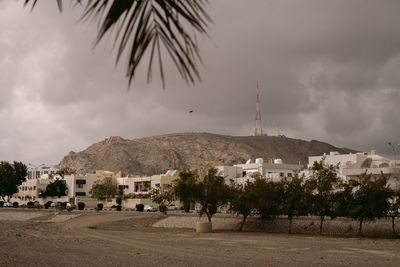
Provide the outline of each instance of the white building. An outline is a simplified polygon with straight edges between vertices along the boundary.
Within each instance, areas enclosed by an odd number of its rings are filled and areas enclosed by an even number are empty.
[[[178,170],[169,170],[164,174],[160,175],[156,175],[144,177],[126,177],[116,178],[118,186],[123,187],[124,189],[124,194],[148,194],[152,188],[159,188],[163,190],[169,189],[171,187],[172,181],[176,179],[178,174]]]
[[[400,179],[400,165],[395,161],[377,154],[375,150],[371,150],[371,152],[361,152],[353,154],[340,154],[337,152],[332,152],[328,155],[325,155],[313,157],[309,157],[308,168],[310,169],[316,160],[318,162],[322,160],[327,165],[338,165],[338,175],[343,181],[347,181],[351,179],[357,179],[359,175],[366,173],[378,177],[382,173],[390,176],[389,183],[391,187],[398,187]],[[312,171],[308,171],[310,176]]]
[[[239,184],[243,184],[248,181],[252,181],[254,180],[251,176],[256,173],[259,173],[260,175],[273,181],[278,181],[284,178],[289,178],[289,179],[300,172],[302,168],[302,165],[295,164],[291,164],[283,163],[281,159],[276,159],[270,162],[266,162],[261,158],[257,158],[253,163],[250,159],[244,164],[238,164],[231,166],[216,166],[219,175],[224,176],[226,183],[230,183],[231,179],[235,183]]]

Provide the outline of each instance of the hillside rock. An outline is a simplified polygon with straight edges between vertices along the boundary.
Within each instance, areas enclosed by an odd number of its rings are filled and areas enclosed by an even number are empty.
[[[249,159],[262,158],[266,160],[281,158],[284,162],[307,165],[308,156],[314,156],[335,151],[342,153],[356,152],[354,150],[343,148],[338,148],[326,143],[313,140],[307,141],[279,136],[229,136],[206,133],[184,133],[157,136],[128,140],[118,137],[111,137],[92,145],[82,152],[71,152],[60,162],[59,167],[70,167],[81,173],[92,172],[98,169],[110,170],[116,172],[120,170],[125,170],[134,175],[148,175],[164,173],[167,169],[195,168],[202,170],[218,165],[231,165],[239,163],[243,163]]]

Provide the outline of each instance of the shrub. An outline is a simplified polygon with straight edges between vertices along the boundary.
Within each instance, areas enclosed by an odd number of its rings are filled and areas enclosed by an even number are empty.
[[[102,203],[98,203],[97,206],[97,210],[102,210],[103,208],[103,204]]]
[[[66,209],[66,204],[69,202],[64,202],[60,203],[60,209],[63,208],[61,209]]]
[[[33,208],[40,209],[44,208],[43,207],[43,205],[37,204],[33,206]]]
[[[78,210],[84,210],[85,207],[85,203],[83,202],[78,202]]]
[[[123,210],[122,209],[122,207],[123,206],[120,205],[116,206],[116,210],[119,211]]]
[[[13,207],[16,208],[18,207],[19,203],[17,202],[13,202]]]
[[[53,201],[48,201],[44,204],[44,208],[47,209],[51,206],[52,202]]]
[[[140,212],[143,212],[144,208],[144,205],[142,204],[136,204],[136,210]]]
[[[0,207],[3,207],[4,206],[4,202],[2,201],[0,201]]]
[[[122,197],[117,197],[116,200],[117,205],[121,205],[122,203]]]
[[[67,210],[69,212],[70,212],[74,209],[72,207],[68,207]]]
[[[27,207],[29,208],[33,208],[34,206],[34,202],[30,201],[27,203]]]
[[[66,206],[60,205],[59,208],[60,211],[63,210],[67,209],[66,208]]]

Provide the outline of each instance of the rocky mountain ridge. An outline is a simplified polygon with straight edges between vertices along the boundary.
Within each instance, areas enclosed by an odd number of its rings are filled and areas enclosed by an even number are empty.
[[[314,156],[335,151],[342,153],[356,152],[354,150],[345,148],[338,148],[329,144],[315,140],[307,141],[279,136],[230,136],[205,133],[181,133],[147,137],[130,140],[114,136],[94,144],[80,152],[71,152],[63,158],[58,167],[70,167],[81,173],[92,172],[99,169],[115,171],[124,170],[134,175],[148,175],[164,173],[167,169],[196,168],[202,170],[219,165],[231,165],[239,163],[243,163],[249,159],[262,158],[268,160],[280,158],[286,163],[307,164],[308,156]]]

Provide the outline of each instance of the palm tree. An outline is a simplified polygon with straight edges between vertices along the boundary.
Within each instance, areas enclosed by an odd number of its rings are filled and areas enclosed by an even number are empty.
[[[115,41],[118,47],[116,63],[118,63],[124,51],[129,50],[129,57],[126,75],[130,84],[135,76],[135,72],[146,51],[150,51],[150,57],[147,74],[147,80],[150,81],[152,77],[152,65],[156,54],[158,61],[161,79],[165,88],[165,79],[162,58],[162,53],[167,53],[175,64],[179,73],[187,83],[195,83],[195,79],[200,80],[200,76],[197,63],[201,60],[198,45],[196,41],[196,33],[205,34],[211,19],[205,10],[209,0],[83,0],[70,0],[77,6],[83,7],[83,14],[80,20],[85,21],[90,20],[98,22],[100,26],[95,43],[99,43],[106,33],[116,28],[115,35]],[[32,10],[39,0],[24,0],[24,6],[31,4]],[[62,0],[57,0],[58,8],[62,11]]]

